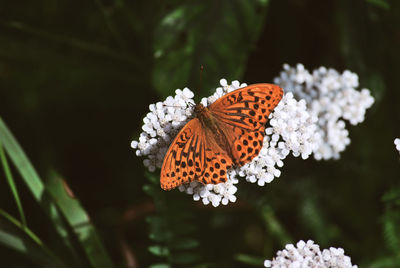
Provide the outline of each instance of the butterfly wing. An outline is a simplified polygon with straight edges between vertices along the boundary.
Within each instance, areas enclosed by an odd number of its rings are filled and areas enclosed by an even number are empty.
[[[179,132],[170,146],[163,161],[160,177],[161,188],[165,190],[170,190],[184,183],[188,183],[194,180],[196,177],[201,175],[205,159],[204,142],[204,134],[198,119],[194,118],[187,123]]]
[[[160,177],[161,187],[165,190],[170,190],[182,184],[196,180],[206,184],[215,184],[227,181],[227,170],[234,165],[242,165],[252,160],[261,150],[265,133],[265,126],[269,115],[283,97],[283,91],[279,86],[268,84],[257,84],[236,90],[225,95],[209,106],[209,110],[229,143],[230,148],[221,148],[221,144],[217,143],[214,137],[214,133],[207,127],[203,127],[198,118],[194,118],[186,124],[173,141],[165,156]]]
[[[232,150],[233,160],[235,164],[240,166],[251,161],[254,157],[258,155],[263,145],[263,141],[265,133],[265,126],[268,120],[269,115],[277,105],[283,96],[283,90],[278,86],[271,84],[256,84],[238,89],[227,94],[222,97],[209,106],[209,110],[216,119],[216,121],[226,137],[232,145]]]
[[[204,167],[204,172],[202,177],[200,181],[205,184],[215,184],[222,183],[227,181],[227,172],[233,165],[232,157],[228,156],[227,151],[222,149],[215,140],[214,135],[210,129],[206,128],[204,130],[207,138],[205,142],[206,160]]]
[[[216,143],[209,130],[203,128],[198,118],[194,118],[186,124],[182,130],[178,134],[170,146],[167,152],[162,166],[160,178],[161,188],[165,190],[170,190],[182,184],[196,180],[206,184],[211,183],[217,183],[226,181],[226,170],[232,166],[232,161],[220,147]]]

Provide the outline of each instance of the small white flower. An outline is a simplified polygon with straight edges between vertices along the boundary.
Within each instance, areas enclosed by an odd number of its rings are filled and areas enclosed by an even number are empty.
[[[344,268],[357,268],[357,265],[352,265],[350,257],[344,255],[344,250],[341,248],[333,248],[325,249],[321,252],[319,245],[315,244],[312,240],[308,240],[307,243],[301,240],[295,246],[292,244],[285,245],[285,249],[277,252],[276,256],[271,260],[264,260],[264,266],[270,268],[279,268],[286,267],[290,268],[295,267],[302,267],[306,268],[310,267],[327,268],[337,267]]]
[[[322,67],[315,70],[311,73],[300,64],[293,68],[285,64],[279,77],[274,78],[274,82],[284,88],[285,90],[293,93],[296,99],[303,99],[306,103],[308,111],[317,118],[316,123],[317,127],[313,132],[318,133],[318,137],[314,141],[318,144],[312,148],[315,159],[336,159],[340,157],[340,154],[350,142],[345,125],[341,118],[349,121],[352,126],[364,121],[366,110],[372,106],[374,99],[370,94],[369,89],[355,90],[359,85],[357,74],[351,72],[346,70],[341,74],[335,70]],[[303,158],[308,155],[302,155]]]
[[[399,151],[400,154],[400,138],[396,138],[394,141],[395,147],[396,145],[396,150]]]

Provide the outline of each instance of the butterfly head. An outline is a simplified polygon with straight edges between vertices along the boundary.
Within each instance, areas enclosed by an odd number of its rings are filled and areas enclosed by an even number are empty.
[[[198,115],[204,113],[207,109],[203,104],[199,103],[200,104],[196,104],[194,107],[194,111],[196,115]]]

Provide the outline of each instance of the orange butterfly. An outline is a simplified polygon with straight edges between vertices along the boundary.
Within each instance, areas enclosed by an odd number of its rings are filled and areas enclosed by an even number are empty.
[[[196,117],[188,122],[179,132],[167,151],[162,167],[160,177],[161,189],[170,190],[182,184],[197,181],[207,184],[215,184],[227,181],[227,170],[234,166],[241,166],[249,162],[258,155],[263,145],[263,140],[265,133],[265,127],[269,115],[283,97],[283,90],[278,86],[271,84],[255,84],[229,92],[207,107],[197,103],[194,110]]]

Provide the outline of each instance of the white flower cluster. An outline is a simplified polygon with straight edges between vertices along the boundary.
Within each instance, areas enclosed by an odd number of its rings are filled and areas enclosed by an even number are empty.
[[[362,89],[360,92],[355,89],[359,86],[357,74],[351,72],[347,70],[341,74],[335,70],[322,67],[315,70],[311,73],[300,63],[294,69],[285,63],[283,69],[279,77],[274,78],[274,82],[282,87],[287,91],[293,92],[296,99],[304,99],[307,103],[307,107],[310,113],[318,118],[318,127],[317,131],[321,137],[314,151],[314,156],[316,160],[324,159],[339,158],[340,154],[350,142],[348,130],[345,127],[345,123],[342,118],[349,121],[353,126],[365,120],[364,119],[366,109],[370,108],[374,102],[374,98],[370,94],[369,89]]]
[[[321,252],[319,245],[315,244],[311,239],[306,242],[301,240],[296,245],[290,244],[286,245],[284,249],[277,252],[277,256],[272,260],[265,260],[264,266],[270,268],[280,268],[284,267],[291,268],[304,268],[308,267],[323,268],[330,268],[334,267],[343,268],[357,268],[357,265],[352,265],[350,257],[344,255],[344,250],[341,248],[333,248],[325,249]]]
[[[400,154],[400,138],[396,138],[394,141],[395,147],[396,145],[396,150],[398,150]]]
[[[318,132],[316,132],[317,127],[315,123],[318,119],[310,115],[306,109],[306,104],[304,100],[297,101],[293,98],[293,94],[289,92],[283,98],[270,116],[269,126],[266,130],[266,135],[264,139],[264,145],[257,157],[242,167],[237,169],[237,175],[245,177],[247,181],[263,186],[267,183],[270,183],[275,177],[279,177],[281,173],[277,167],[282,167],[284,159],[291,153],[296,157],[300,156],[306,160],[312,152],[316,149],[317,142],[320,138]]]
[[[278,168],[283,166],[283,161],[291,152],[295,157],[300,156],[305,160],[315,149],[320,139],[315,122],[317,118],[309,114],[306,109],[306,104],[305,100],[297,101],[293,98],[293,93],[286,94],[270,116],[270,126],[266,130],[266,135],[264,139],[264,145],[258,156],[251,162],[242,167],[228,171],[228,179],[226,183],[204,185],[197,182],[179,186],[179,190],[192,195],[194,200],[201,200],[206,205],[211,203],[215,207],[221,204],[225,205],[236,200],[235,194],[237,190],[238,176],[245,176],[246,180],[262,186],[272,181],[275,177],[279,177],[281,172]],[[150,111],[144,119],[143,131],[140,136],[139,141],[134,141],[130,144],[136,151],[137,156],[144,156],[144,165],[151,171],[161,167],[166,152],[173,139],[184,124],[188,122],[193,115],[193,93],[186,87],[183,91],[178,89],[175,97],[168,97],[165,101],[150,105]],[[203,105],[207,106],[227,93],[245,86],[234,80],[230,86],[225,79],[221,79],[220,86],[212,96],[200,100]]]
[[[136,150],[136,155],[146,157],[143,161],[144,165],[152,172],[157,168],[161,168],[165,154],[174,138],[179,131],[190,119],[193,113],[193,109],[189,103],[194,104],[193,98],[194,94],[187,87],[182,90],[178,89],[177,88],[175,97],[169,97],[163,102],[149,105],[150,112],[145,117],[143,120],[144,124],[142,127],[143,132],[140,134],[139,141],[131,141],[131,147]]]
[[[182,192],[193,195],[193,200],[197,201],[201,199],[204,205],[212,204],[215,208],[221,204],[226,205],[230,202],[235,202],[237,198],[236,198],[235,194],[237,190],[236,184],[238,183],[238,179],[231,175],[235,171],[228,171],[228,179],[225,183],[213,184],[209,184],[205,185],[199,182],[194,181],[189,184],[179,186],[179,190]]]
[[[258,156],[242,167],[228,171],[228,179],[226,183],[204,185],[197,182],[179,186],[179,190],[192,195],[194,200],[201,200],[206,205],[210,203],[214,206],[223,205],[236,201],[236,196],[238,177],[245,177],[247,181],[263,186],[282,174],[279,169],[283,166],[283,161],[290,153],[296,157],[300,156],[305,160],[313,152],[316,159],[322,159],[339,158],[340,154],[350,142],[345,124],[341,118],[348,120],[354,125],[363,122],[366,110],[375,102],[368,89],[360,91],[355,90],[358,85],[358,76],[350,71],[346,71],[341,74],[334,70],[321,67],[311,73],[305,69],[303,65],[298,64],[295,69],[286,64],[280,77],[275,78],[275,83],[279,84],[288,91],[270,116],[270,126],[266,130],[263,147]],[[144,156],[143,164],[151,171],[161,168],[165,154],[170,144],[178,132],[193,116],[194,93],[187,88],[176,90],[176,96],[168,97],[165,101],[150,105],[150,111],[143,120],[144,124],[138,141],[132,141],[131,146],[135,149],[138,156]],[[203,106],[208,106],[222,96],[246,85],[234,80],[230,86],[224,78],[220,80],[221,85],[211,97],[201,99]]]

